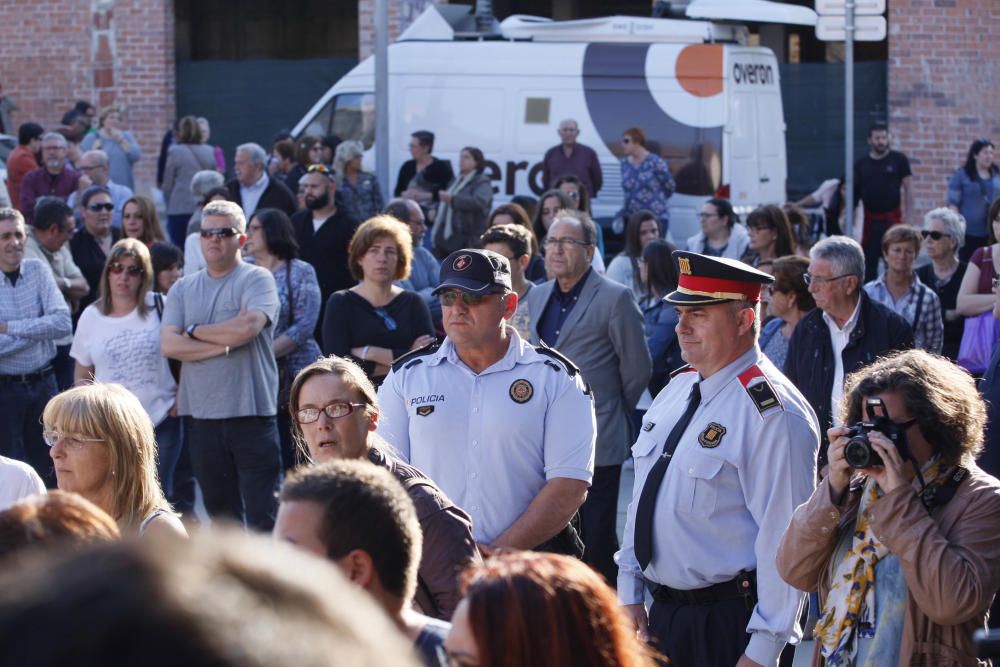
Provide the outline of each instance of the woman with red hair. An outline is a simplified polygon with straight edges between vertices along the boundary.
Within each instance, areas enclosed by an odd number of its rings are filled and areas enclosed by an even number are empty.
[[[455,612],[445,646],[451,664],[461,667],[614,667],[653,667],[653,653],[637,639],[635,631],[613,592],[598,574],[580,561],[566,556],[537,552],[508,552],[490,558],[483,565],[466,571],[463,584],[463,598]]]

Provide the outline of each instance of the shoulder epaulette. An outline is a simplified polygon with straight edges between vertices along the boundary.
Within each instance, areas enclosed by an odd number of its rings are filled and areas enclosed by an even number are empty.
[[[773,386],[758,365],[755,364],[737,376],[739,380],[762,417],[768,411],[776,407],[784,408]]]
[[[697,372],[695,368],[690,365],[685,365],[675,370],[670,373],[670,377],[672,378],[680,374],[688,372]]]
[[[398,371],[403,368],[408,368],[411,366],[422,363],[421,357],[434,353],[440,347],[439,343],[435,342],[423,347],[407,352],[394,360],[391,367],[393,371]]]
[[[550,347],[543,342],[533,348],[538,352],[543,355],[550,357],[559,361],[570,376],[573,377],[580,373],[580,369],[567,357],[555,349]],[[546,362],[547,365],[554,366],[551,362]]]

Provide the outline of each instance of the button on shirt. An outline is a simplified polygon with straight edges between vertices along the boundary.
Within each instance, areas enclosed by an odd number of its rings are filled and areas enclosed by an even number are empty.
[[[20,266],[19,274],[15,284],[7,274],[0,275],[0,321],[7,324],[7,333],[0,333],[0,375],[16,375],[36,372],[48,365],[56,354],[56,340],[71,335],[72,331],[69,308],[57,286],[48,265],[37,259],[24,259]]]
[[[580,294],[593,268],[588,268],[586,272],[574,286],[567,293],[561,290],[557,281],[554,285],[551,296],[540,317],[537,329],[539,338],[548,345],[554,348],[563,326],[570,313],[577,303]]]
[[[268,176],[265,172],[258,181],[248,187],[240,183],[240,195],[245,216],[248,220],[256,210],[261,197],[269,184],[269,180]]]
[[[795,630],[801,594],[781,580],[774,565],[778,544],[795,508],[809,498],[814,488],[819,432],[814,412],[791,382],[755,347],[703,381],[697,372],[678,373],[652,403],[632,451],[635,464],[635,484],[621,548],[615,558],[619,566],[618,593],[623,604],[641,604],[646,581],[682,590],[694,590],[732,579],[742,571],[756,569],[758,601],[746,630],[752,637],[745,654],[760,664],[775,664],[779,653]],[[670,431],[686,409],[692,386],[700,380],[701,402],[679,441],[658,493],[653,517],[652,560],[642,572],[634,552],[635,512],[646,478],[660,455]],[[760,411],[738,376],[756,364],[769,382],[780,404]],[[766,381],[759,377],[747,383],[750,388]]]
[[[381,414],[378,431],[405,461],[423,471],[458,505],[472,516],[475,541],[490,544],[518,519],[549,479],[564,478],[592,481],[596,431],[594,406],[579,373],[571,377],[560,361],[538,352],[509,328],[510,343],[504,357],[478,375],[463,363],[449,338],[434,352],[401,362],[389,373],[379,391]]]
[[[852,333],[858,321],[861,303],[860,298],[850,318],[845,324],[843,328],[839,327],[834,319],[824,311],[822,315],[823,319],[829,328],[834,361],[834,374],[831,392],[831,405],[833,412],[833,424],[838,427],[840,424],[838,407],[843,395],[844,376],[843,353],[850,339]]]

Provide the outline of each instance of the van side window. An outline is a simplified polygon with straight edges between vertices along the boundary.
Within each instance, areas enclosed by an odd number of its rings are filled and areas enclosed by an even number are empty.
[[[524,120],[525,124],[536,124],[549,125],[551,98],[526,97],[525,100],[525,113]]]
[[[370,148],[374,141],[374,93],[343,93],[332,98],[316,115],[305,128],[303,134],[318,136],[333,134],[344,140],[361,140],[366,150]]]

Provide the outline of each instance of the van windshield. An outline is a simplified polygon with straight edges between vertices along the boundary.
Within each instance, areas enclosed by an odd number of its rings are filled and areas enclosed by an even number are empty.
[[[303,130],[302,135],[321,136],[332,134],[343,140],[361,140],[366,150],[370,148],[374,141],[374,93],[343,93],[332,98],[316,115]]]

